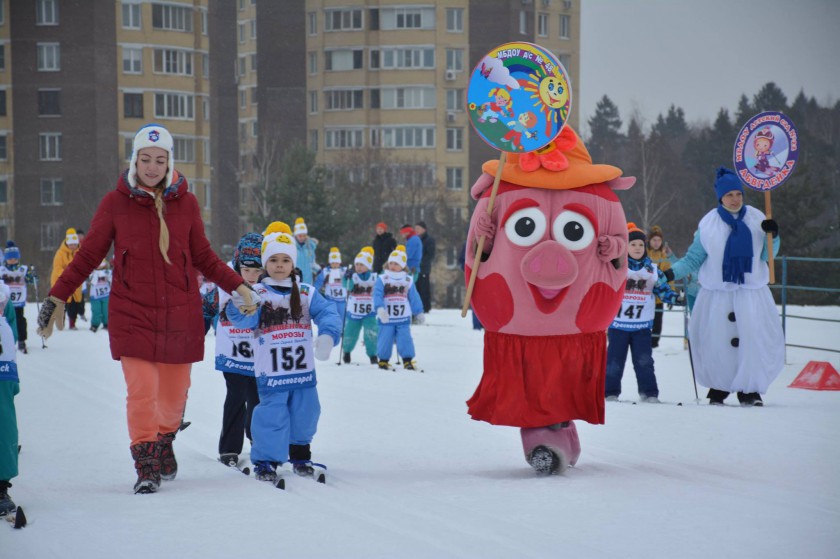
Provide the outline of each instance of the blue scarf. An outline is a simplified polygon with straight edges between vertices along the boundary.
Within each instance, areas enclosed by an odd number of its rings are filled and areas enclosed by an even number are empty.
[[[743,206],[735,217],[720,204],[717,209],[718,213],[723,221],[732,228],[727,240],[723,257],[722,276],[724,282],[744,284],[744,273],[751,273],[753,255],[752,236],[750,229],[743,221],[746,211],[746,206]]]

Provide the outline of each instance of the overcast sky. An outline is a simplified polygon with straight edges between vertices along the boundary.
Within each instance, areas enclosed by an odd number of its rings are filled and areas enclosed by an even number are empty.
[[[580,98],[573,109],[580,112],[581,127],[588,132],[585,122],[592,116],[597,102],[606,93],[619,108],[624,131],[631,114],[637,109],[650,125],[659,113],[665,113],[672,103],[684,109],[688,122],[713,121],[720,107],[728,108],[733,117],[740,95],[744,92],[750,99],[767,81],[775,81],[791,102],[802,88],[809,97],[814,96],[821,105],[840,99],[840,0],[582,0]]]

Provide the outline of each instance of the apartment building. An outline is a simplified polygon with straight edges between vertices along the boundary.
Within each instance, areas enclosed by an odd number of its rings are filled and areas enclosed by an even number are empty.
[[[174,134],[176,167],[186,175],[203,208],[206,225],[212,236],[210,152],[209,51],[207,0],[158,2],[145,0],[0,0],[0,205],[0,242],[12,238],[21,248],[24,262],[37,265],[43,282],[47,278],[53,256],[68,227],[86,229],[102,195],[114,187],[119,172],[126,167],[131,154],[131,141],[138,128],[149,121],[166,125]]]

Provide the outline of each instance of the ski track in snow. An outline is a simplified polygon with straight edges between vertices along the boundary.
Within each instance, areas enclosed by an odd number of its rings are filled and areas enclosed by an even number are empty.
[[[434,310],[426,325],[413,327],[418,365],[427,372],[383,371],[367,363],[361,342],[352,353],[359,366],[336,365],[337,347],[327,362],[317,364],[322,413],[312,458],[329,466],[326,486],[288,472],[285,492],[217,463],[217,447],[225,389],[221,374],[213,370],[214,337],[208,334],[204,362],[195,365],[185,419],[193,423],[175,442],[180,474],[154,495],[132,495],[134,476],[125,421],[125,388],[120,366],[110,358],[106,331],[57,331],[44,349],[30,331],[30,354],[18,356],[22,391],[16,400],[21,443],[20,474],[9,493],[26,511],[30,523],[24,530],[0,529],[0,558],[9,559],[64,557],[109,558],[203,558],[253,556],[325,558],[537,558],[571,555],[582,557],[704,557],[722,555],[753,557],[833,556],[840,543],[840,485],[835,481],[840,459],[835,432],[840,420],[840,394],[786,388],[808,360],[830,361],[840,369],[836,354],[789,348],[786,368],[765,397],[765,408],[740,409],[732,395],[724,408],[696,404],[687,353],[680,338],[665,338],[654,354],[661,398],[684,405],[607,403],[607,425],[578,424],[583,452],[578,464],[561,476],[537,478],[524,460],[518,430],[471,421],[465,403],[480,380],[483,336],[454,310]],[[840,326],[789,320],[788,340],[836,348]],[[636,399],[635,377],[628,358],[621,399]],[[795,314],[839,318],[838,307],[798,308]],[[682,332],[682,314],[665,313],[665,335]],[[35,304],[26,307],[31,331],[35,328]],[[241,458],[247,463],[247,441]]]

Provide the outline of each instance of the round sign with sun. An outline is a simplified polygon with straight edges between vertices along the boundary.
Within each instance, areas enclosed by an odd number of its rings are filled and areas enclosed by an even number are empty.
[[[555,55],[540,46],[524,42],[512,42],[496,47],[479,61],[471,75],[467,92],[467,103],[471,124],[485,142],[497,149],[508,152],[530,152],[546,146],[560,133],[568,118],[571,106],[571,89],[567,72]]]

